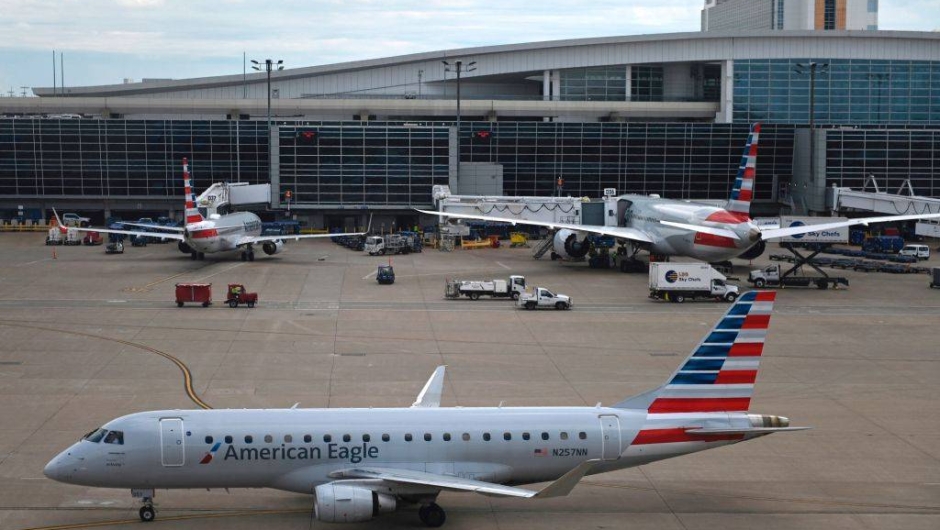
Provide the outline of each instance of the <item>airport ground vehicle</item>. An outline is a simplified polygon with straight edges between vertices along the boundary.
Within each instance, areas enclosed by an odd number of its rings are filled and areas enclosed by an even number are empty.
[[[467,296],[472,300],[476,300],[483,296],[498,298],[508,297],[516,300],[525,292],[526,284],[524,276],[513,275],[507,280],[497,279],[480,281],[474,280],[445,280],[445,298],[458,298],[462,296]]]
[[[378,284],[393,284],[395,280],[395,275],[393,267],[390,265],[380,265],[378,268],[376,277]]]
[[[389,234],[384,236],[370,236],[365,240],[364,251],[369,253],[369,255],[402,254],[409,254],[412,250],[412,246],[408,240],[410,239],[399,234]]]
[[[525,292],[520,295],[517,301],[517,306],[523,308],[531,310],[542,308],[554,308],[558,310],[566,310],[571,308],[572,302],[569,296],[561,294],[556,294],[542,287],[536,287],[532,293]]]
[[[95,246],[100,245],[104,242],[99,232],[88,232],[86,236],[82,240],[82,245]]]
[[[919,260],[925,260],[930,258],[930,250],[927,245],[919,244],[910,244],[905,246],[900,250],[899,254],[905,256],[911,256],[916,258]]]
[[[649,277],[650,298],[682,303],[687,299],[708,298],[720,301],[734,302],[739,296],[738,286],[725,283],[727,278],[708,264],[702,263],[655,262],[650,264]]]
[[[940,267],[933,267],[931,270],[931,277],[930,288],[940,288]]]
[[[247,292],[243,284],[228,284],[226,303],[232,308],[237,308],[239,304],[245,304],[248,308],[253,308],[257,302],[258,298],[257,293]]]
[[[848,278],[823,276],[821,277],[799,276],[791,273],[798,267],[792,268],[785,272],[781,273],[781,268],[779,264],[774,264],[762,269],[754,270],[749,273],[748,281],[752,283],[757,288],[762,288],[766,286],[773,287],[792,287],[790,286],[802,287],[815,286],[820,289],[824,289],[840,285],[849,286]]]
[[[105,249],[106,254],[124,254],[124,245],[122,241],[118,240],[109,242],[106,246],[106,251]]]
[[[82,217],[75,213],[64,213],[62,216],[62,223],[64,226],[81,227],[85,227],[90,226],[90,218],[86,217]]]
[[[211,289],[212,284],[194,283],[178,283],[176,286],[176,302],[178,307],[182,307],[187,302],[201,303],[203,307],[207,307],[212,304]]]

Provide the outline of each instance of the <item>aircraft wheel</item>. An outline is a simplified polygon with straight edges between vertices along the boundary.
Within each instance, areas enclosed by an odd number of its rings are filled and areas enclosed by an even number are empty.
[[[430,505],[422,506],[419,510],[419,518],[426,526],[434,528],[441,527],[446,520],[446,514],[442,508],[436,503],[431,503]]]
[[[142,522],[152,522],[155,518],[155,511],[153,507],[149,505],[145,505],[139,509],[139,516]]]
[[[201,260],[205,260],[205,253],[201,252],[198,252],[198,259]]]
[[[191,255],[191,259],[193,260],[197,260],[198,258],[198,253],[194,252],[192,252]]]
[[[247,252],[243,252],[245,251],[241,252],[241,261],[247,261],[248,257],[247,256]]]
[[[253,262],[255,258],[255,256],[254,252],[248,252],[247,257],[248,255],[248,261]]]

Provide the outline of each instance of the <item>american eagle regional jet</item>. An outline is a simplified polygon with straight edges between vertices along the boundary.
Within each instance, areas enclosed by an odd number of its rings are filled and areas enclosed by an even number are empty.
[[[763,253],[767,241],[811,232],[831,230],[848,226],[919,219],[940,218],[940,214],[901,215],[859,218],[829,223],[783,227],[760,227],[750,217],[750,205],[753,196],[760,124],[756,123],[751,128],[730,198],[723,208],[687,201],[664,199],[656,195],[623,195],[619,199],[628,203],[620,226],[582,225],[533,221],[522,219],[491,216],[481,210],[481,215],[462,214],[417,210],[421,213],[443,218],[479,220],[546,227],[554,231],[553,250],[558,256],[568,258],[583,258],[591,248],[585,238],[589,234],[607,235],[630,242],[635,252],[642,249],[659,256],[683,256],[712,263],[724,261],[737,257],[753,259]]]
[[[417,504],[419,519],[429,527],[440,527],[446,514],[436,501],[440,491],[473,492],[496,497],[547,498],[567,495],[583,476],[617,470],[761,437],[775,432],[799,430],[786,417],[748,413],[776,293],[753,291],[743,294],[662,386],[607,407],[440,407],[445,367],[436,369],[411,408],[235,410],[163,410],[132,414],[111,420],[53,458],[44,469],[45,476],[64,483],[106,488],[128,488],[144,501],[139,513],[143,521],[154,520],[154,490],[168,488],[271,488],[314,495],[315,518],[324,522],[363,522],[404,505]],[[537,491],[518,486],[547,481],[553,482]]]
[[[157,232],[141,230],[126,230],[95,228],[71,228],[76,230],[160,238],[176,240],[181,252],[190,254],[193,260],[205,258],[205,254],[223,252],[241,251],[241,260],[246,261],[253,261],[255,257],[254,245],[260,245],[263,252],[268,255],[275,255],[283,250],[285,240],[321,238],[364,234],[366,232],[292,235],[261,236],[262,222],[258,216],[250,212],[239,212],[223,215],[210,215],[209,219],[205,219],[196,207],[194,195],[190,182],[188,159],[183,157],[183,171],[185,202],[185,226],[181,228],[161,226],[149,228],[163,230],[167,232]],[[69,230],[55,215],[62,232]],[[150,226],[131,223],[123,223],[130,226]]]

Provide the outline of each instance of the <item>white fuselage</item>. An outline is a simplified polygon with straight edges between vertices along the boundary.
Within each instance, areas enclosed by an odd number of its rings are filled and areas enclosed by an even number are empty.
[[[625,226],[643,231],[652,237],[653,241],[649,246],[650,253],[662,255],[680,255],[712,263],[731,259],[742,254],[759,241],[759,228],[748,218],[734,215],[723,208],[702,204],[664,199],[640,195],[625,195],[621,199],[630,201],[631,205],[625,212],[624,217]],[[739,238],[737,240],[664,225],[659,221],[666,221],[726,229],[735,232]]]
[[[505,484],[526,484],[556,479],[587,459],[603,460],[591,473],[610,471],[739,441],[681,441],[635,444],[641,429],[665,430],[709,425],[749,425],[746,414],[708,413],[658,419],[642,410],[593,407],[543,407],[537,408],[291,409],[263,410],[170,410],[132,414],[109,422],[102,428],[122,433],[122,444],[81,440],[54,458],[43,471],[49,477],[63,482],[93,486],[148,489],[175,488],[266,487],[311,494],[315,486],[332,481],[330,472],[361,466],[409,469]]]
[[[245,236],[260,236],[263,224],[258,216],[249,212],[237,212],[195,223],[187,224],[184,234],[187,244],[193,252],[212,253],[238,250],[238,241]]]

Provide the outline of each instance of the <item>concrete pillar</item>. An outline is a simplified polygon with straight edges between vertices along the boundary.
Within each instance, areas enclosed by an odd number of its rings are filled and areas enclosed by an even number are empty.
[[[548,102],[551,98],[551,81],[550,83],[551,75],[551,70],[543,70],[543,89],[542,87],[543,94],[543,100]]]
[[[552,94],[551,101],[559,101],[561,93],[560,82],[560,70],[552,70],[551,82],[552,88]]]
[[[629,65],[624,65],[625,71],[625,95],[626,93],[625,101],[632,101],[632,65],[628,64]]]
[[[720,107],[715,119],[715,123],[732,123],[733,119],[733,106],[734,72],[732,60],[728,60],[721,63],[720,92]]]

